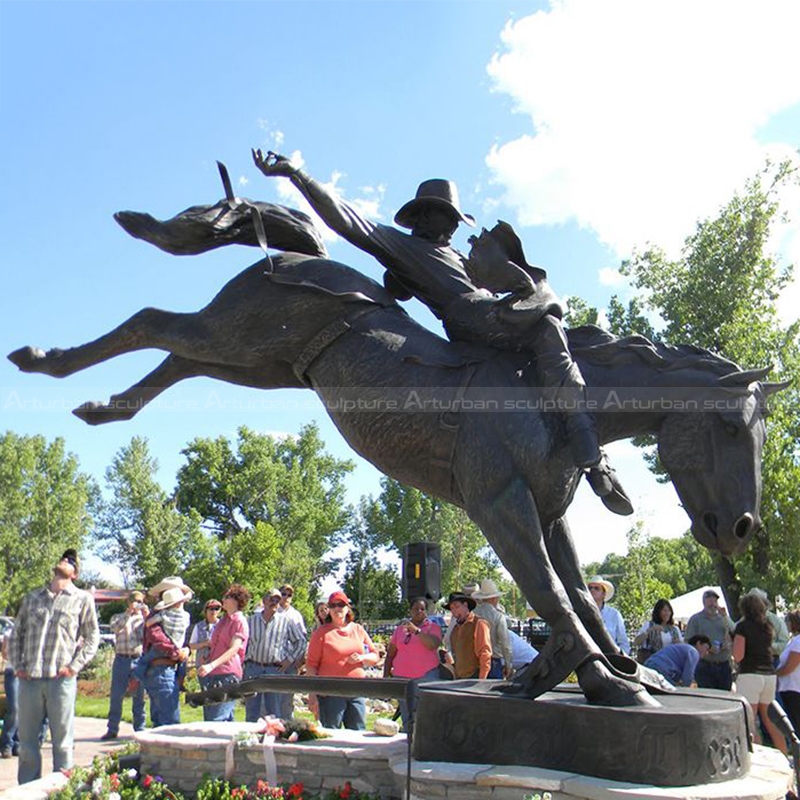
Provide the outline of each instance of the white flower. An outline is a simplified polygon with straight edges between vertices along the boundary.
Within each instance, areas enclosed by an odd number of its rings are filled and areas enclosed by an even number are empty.
[[[127,777],[131,779],[136,779],[138,776],[137,770],[133,768],[127,770]]]
[[[119,793],[115,792],[110,792],[108,796],[108,800],[121,800],[121,797]]]

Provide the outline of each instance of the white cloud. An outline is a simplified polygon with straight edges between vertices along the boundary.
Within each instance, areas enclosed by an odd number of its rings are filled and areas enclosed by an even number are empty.
[[[617,287],[627,283],[627,278],[621,274],[618,268],[605,267],[600,269],[598,272],[598,278],[601,285],[611,287]]]
[[[249,179],[245,176],[243,175],[238,178],[238,185],[243,187],[248,185],[249,183]]]
[[[554,224],[572,220],[595,231],[599,239],[623,255],[649,240],[671,249],[679,246],[698,218],[714,213],[762,164],[768,153],[776,160],[795,152],[786,142],[760,143],[757,132],[773,115],[800,102],[800,83],[797,79],[796,35],[800,27],[800,5],[792,0],[705,0],[602,0],[553,0],[551,8],[508,24],[502,34],[503,48],[487,66],[496,91],[510,95],[517,111],[531,117],[532,133],[492,147],[486,161],[521,224]]]

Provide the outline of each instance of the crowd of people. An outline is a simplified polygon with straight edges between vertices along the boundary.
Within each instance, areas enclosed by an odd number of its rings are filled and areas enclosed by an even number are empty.
[[[661,598],[655,604],[650,619],[643,624],[633,640],[637,658],[645,667],[654,670],[673,685],[733,691],[745,697],[761,727],[775,746],[786,754],[786,742],[768,713],[771,702],[778,699],[796,731],[800,731],[800,610],[789,611],[784,620],[774,611],[764,590],[755,587],[739,598],[739,622],[732,621],[716,590],[710,587],[702,595],[702,609],[689,618],[684,631],[675,621],[673,607],[667,599]],[[587,583],[609,633],[623,652],[630,653],[631,647],[621,615],[606,603],[614,594],[613,584],[597,575]],[[761,731],[756,727],[755,740],[761,743]]]
[[[115,639],[106,740],[118,738],[124,697],[131,696],[134,731],[145,728],[147,696],[152,726],[180,723],[180,694],[191,660],[203,692],[266,676],[298,674],[331,678],[361,679],[374,672],[384,654],[356,618],[352,602],[342,590],[316,605],[310,637],[302,614],[293,605],[294,589],[289,583],[265,591],[249,616],[250,594],[243,585],[231,584],[220,599],[207,599],[194,626],[186,607],[194,592],[180,577],[171,575],[145,592],[130,591],[124,611],[109,620]],[[691,617],[684,630],[675,620],[671,602],[661,598],[630,643],[620,612],[608,603],[616,594],[613,583],[596,575],[586,584],[612,639],[624,654],[634,651],[640,663],[673,685],[738,691],[751,704],[771,741],[785,753],[785,742],[766,712],[777,693],[794,727],[800,728],[800,611],[789,612],[785,623],[771,608],[765,592],[755,588],[740,598],[740,622],[732,623],[714,588],[704,591],[703,608]],[[51,582],[24,597],[11,636],[3,641],[7,710],[0,747],[3,757],[19,756],[18,779],[21,784],[41,777],[41,744],[49,727],[55,771],[71,767],[77,674],[96,654],[100,635],[92,596],[73,585],[80,569],[76,551],[67,549],[55,566]],[[441,617],[431,618],[432,604],[422,596],[409,599],[409,614],[393,631],[383,661],[383,676],[409,680],[408,691],[398,710],[405,731],[412,729],[420,684],[439,679],[507,679],[538,656],[536,650],[509,627],[499,602],[502,594],[493,580],[487,579],[450,594],[443,606],[451,615],[446,628]],[[366,698],[311,693],[307,705],[325,727],[366,728]],[[276,686],[245,698],[245,717],[253,722],[265,716],[292,717],[295,695]],[[222,693],[202,707],[205,720],[234,721],[234,702]]]

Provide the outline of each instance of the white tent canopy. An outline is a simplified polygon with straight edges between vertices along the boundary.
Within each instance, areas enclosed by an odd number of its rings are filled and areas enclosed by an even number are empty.
[[[724,604],[724,597],[722,591],[719,586],[704,586],[669,600],[674,612],[674,618],[676,622],[686,623],[691,616],[703,609],[703,604],[702,597],[704,592],[709,589],[715,590],[720,598],[720,602]]]

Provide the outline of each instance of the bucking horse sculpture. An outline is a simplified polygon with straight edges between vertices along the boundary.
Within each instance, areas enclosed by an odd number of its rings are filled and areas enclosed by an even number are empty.
[[[24,347],[8,356],[21,370],[64,377],[121,354],[151,347],[169,354],[153,372],[106,403],[84,403],[73,412],[90,425],[130,419],[147,403],[176,382],[200,375],[254,388],[309,388],[317,393],[338,429],[353,448],[385,474],[463,508],[481,530],[532,606],[550,625],[553,633],[537,659],[510,683],[498,682],[498,689],[533,698],[554,687],[574,669],[588,703],[619,706],[656,705],[635,663],[617,652],[586,589],[565,515],[579,480],[557,413],[502,401],[524,386],[520,376],[531,356],[445,341],[410,318],[383,287],[351,268],[326,258],[321,239],[303,214],[258,203],[271,243],[289,251],[257,262],[229,281],[206,307],[192,314],[146,308],[93,342],[65,350]],[[597,427],[602,443],[647,434],[657,437],[660,457],[691,520],[693,535],[705,546],[731,556],[741,551],[759,526],[765,397],[779,386],[761,382],[769,370],[743,371],[726,359],[692,346],[668,347],[637,336],[618,340],[596,328],[580,328],[570,333],[570,346],[589,387],[605,398],[596,410]],[[257,244],[250,225],[250,242],[237,225],[246,218],[245,209],[222,204],[194,208],[182,219],[213,223],[187,228],[188,244],[172,252],[197,252],[231,242]],[[129,232],[160,245],[150,216],[123,211],[116,218]],[[203,231],[204,242],[192,238],[195,230]]]

